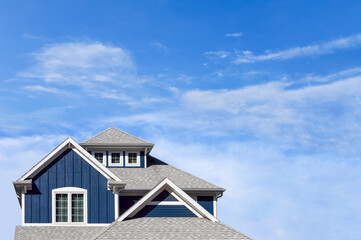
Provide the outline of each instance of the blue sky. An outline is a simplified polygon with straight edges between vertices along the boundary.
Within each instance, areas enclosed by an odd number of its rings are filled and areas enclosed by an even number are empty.
[[[6,238],[13,238],[14,226],[21,221],[20,211],[11,182],[18,178],[68,136],[80,142],[112,125],[154,143],[153,155],[227,189],[219,204],[219,216],[221,221],[256,239],[360,239],[361,235],[361,165],[360,161],[361,149],[361,16],[361,1],[99,1],[1,1],[0,19],[0,181],[6,197],[1,198],[1,212],[8,217],[0,219]]]

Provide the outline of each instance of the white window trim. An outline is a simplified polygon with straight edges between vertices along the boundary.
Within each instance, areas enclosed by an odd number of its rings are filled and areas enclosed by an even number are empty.
[[[128,151],[126,152],[125,153],[125,166],[131,167],[133,166],[140,167],[140,151]],[[128,153],[136,153],[137,155],[137,163],[128,163]]]
[[[95,158],[95,153],[103,153],[103,163],[100,164],[104,164],[102,165],[106,166],[106,152],[100,151],[93,151],[91,152],[93,157]]]
[[[114,151],[112,152],[108,152],[108,166],[123,166],[123,151]],[[119,153],[120,155],[120,163],[112,163],[112,153]]]
[[[64,188],[60,188],[54,189],[52,191],[52,224],[57,225],[82,225],[87,224],[87,190],[85,189],[73,187],[62,187]],[[82,222],[71,222],[71,209],[72,211],[71,202],[71,194],[83,194],[84,196],[83,201],[84,199],[84,221]],[[68,221],[66,222],[56,222],[56,194],[68,194]]]

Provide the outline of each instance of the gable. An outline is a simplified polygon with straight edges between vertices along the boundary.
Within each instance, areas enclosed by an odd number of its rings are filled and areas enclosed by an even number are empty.
[[[107,178],[106,178],[72,149],[67,149],[56,158],[36,175],[33,178],[33,188],[25,194],[25,223],[52,223],[52,190],[67,187],[75,187],[87,190],[87,203],[88,208],[87,217],[88,215],[87,223],[111,223],[114,219],[114,196],[111,191],[107,189]]]
[[[120,216],[116,221],[122,221],[125,219],[135,218],[143,216],[144,217],[162,216],[183,217],[196,216],[202,218],[206,218],[212,221],[217,222],[218,220],[211,214],[175,184],[174,184],[170,179],[166,178],[157,185]],[[153,201],[156,199],[162,201]],[[172,194],[172,197],[168,196]]]
[[[33,177],[48,165],[65,151],[70,148],[74,150],[81,158],[89,163],[93,167],[109,180],[121,181],[117,176],[100,163],[90,154],[71,138],[69,137],[62,143],[57,147],[43,159],[39,162],[19,179],[19,181],[23,181],[27,179],[31,179]]]

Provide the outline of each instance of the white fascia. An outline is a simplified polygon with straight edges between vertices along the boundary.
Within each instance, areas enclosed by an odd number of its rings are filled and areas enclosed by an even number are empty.
[[[128,217],[132,217],[137,213],[144,207],[149,204],[154,197],[155,197],[165,189],[169,189],[176,195],[178,200],[182,200],[188,208],[192,209],[191,212],[197,212],[197,216],[203,217],[208,219],[214,222],[218,222],[217,218],[216,218],[195,201],[187,194],[169,179],[167,177],[163,180],[145,195],[139,200],[131,207],[118,218],[117,221],[122,221]]]
[[[116,181],[121,181],[117,176],[108,169],[102,164],[96,160],[93,156],[72,139],[72,138],[69,137],[44,158],[39,162],[31,169],[20,178],[19,181],[24,181],[25,179],[33,177],[33,176],[46,166],[53,160],[58,156],[65,150],[68,148],[71,148],[80,156],[105,177],[108,179],[112,179]]]

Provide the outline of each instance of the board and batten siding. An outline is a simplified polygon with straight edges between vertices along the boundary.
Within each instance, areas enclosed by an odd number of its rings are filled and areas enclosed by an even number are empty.
[[[52,190],[57,188],[66,187],[75,187],[87,189],[88,223],[110,223],[114,221],[114,196],[112,192],[107,189],[107,179],[87,162],[71,149],[67,149],[51,163],[33,178],[33,189],[25,194],[25,223],[52,223]]]

